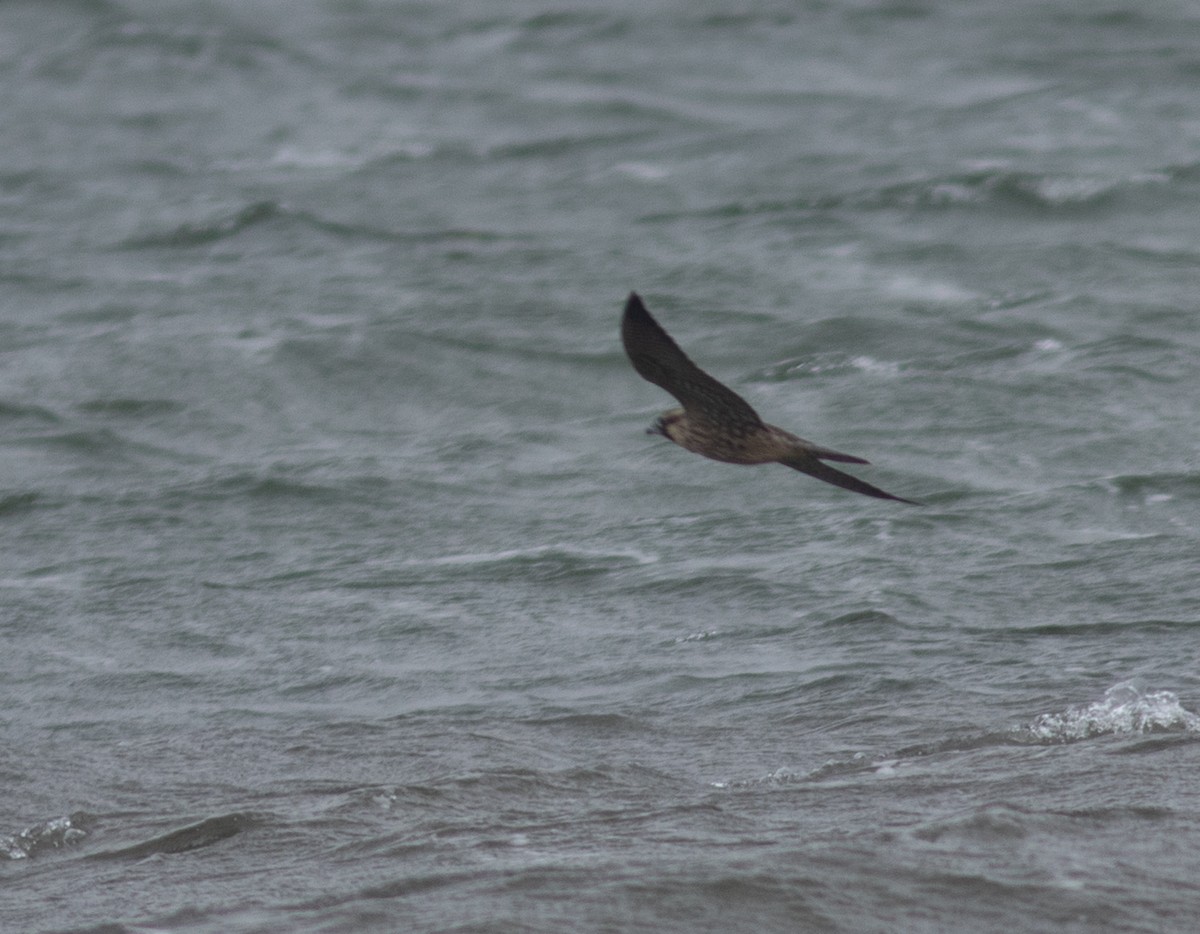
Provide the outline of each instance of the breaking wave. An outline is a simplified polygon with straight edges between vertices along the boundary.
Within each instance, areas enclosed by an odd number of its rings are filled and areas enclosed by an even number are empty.
[[[1200,716],[1184,708],[1174,692],[1163,690],[1143,693],[1130,682],[1123,682],[1108,689],[1103,698],[1090,704],[1070,708],[1064,712],[1042,714],[1026,725],[1014,729],[1015,737],[1043,743],[1066,743],[1102,736],[1159,733],[1200,733]]]

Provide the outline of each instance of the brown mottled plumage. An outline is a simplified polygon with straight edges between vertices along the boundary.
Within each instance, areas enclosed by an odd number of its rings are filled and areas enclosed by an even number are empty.
[[[648,433],[660,434],[689,451],[720,461],[738,464],[759,464],[777,462],[839,487],[870,496],[917,505],[914,501],[895,496],[821,462],[826,460],[867,465],[866,460],[815,445],[780,428],[764,423],[745,400],[696,366],[648,312],[638,295],[631,292],[625,307],[621,329],[623,345],[636,371],[645,379],[671,393],[683,406],[663,413]]]

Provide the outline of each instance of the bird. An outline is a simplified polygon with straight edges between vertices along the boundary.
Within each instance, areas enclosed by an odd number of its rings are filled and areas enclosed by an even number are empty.
[[[868,496],[916,505],[921,503],[892,494],[830,466],[823,461],[869,464],[865,459],[826,448],[763,421],[747,401],[694,364],[651,315],[636,292],[630,292],[622,315],[621,336],[624,349],[638,375],[672,394],[683,407],[664,411],[647,433],[662,436],[689,451],[725,463],[755,465],[776,462],[836,486]]]

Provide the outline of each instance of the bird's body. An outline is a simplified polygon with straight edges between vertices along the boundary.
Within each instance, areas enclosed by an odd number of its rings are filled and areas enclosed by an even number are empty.
[[[827,465],[823,461],[867,464],[866,460],[822,447],[775,426],[764,423],[745,400],[696,366],[652,317],[636,293],[629,294],[622,321],[622,343],[634,367],[642,377],[671,393],[683,406],[663,413],[649,432],[660,434],[689,451],[723,462],[750,465],[777,462],[843,488],[874,497],[916,504],[912,501],[895,496]]]

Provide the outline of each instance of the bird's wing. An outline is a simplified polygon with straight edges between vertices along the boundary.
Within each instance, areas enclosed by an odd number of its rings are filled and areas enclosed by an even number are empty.
[[[621,332],[624,348],[635,369],[643,378],[667,391],[681,403],[689,419],[723,426],[726,431],[752,430],[762,426],[761,418],[745,400],[696,366],[652,317],[636,293],[630,293],[623,315]]]
[[[807,453],[798,453],[780,461],[787,466],[826,482],[842,488],[873,497],[897,501],[914,505],[922,505],[914,501],[893,495],[850,475],[823,463],[814,456]]]

